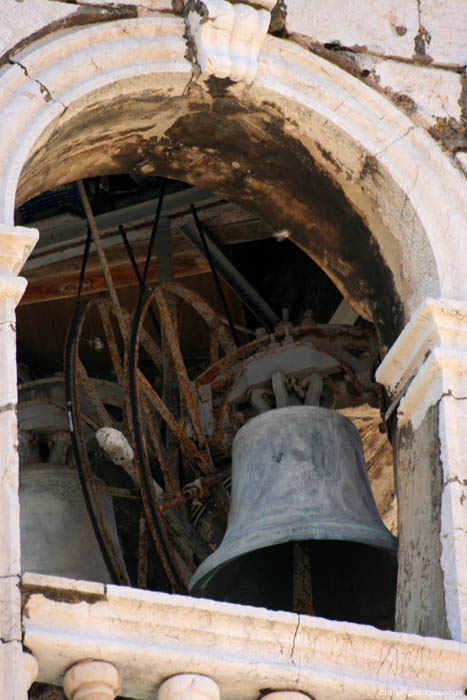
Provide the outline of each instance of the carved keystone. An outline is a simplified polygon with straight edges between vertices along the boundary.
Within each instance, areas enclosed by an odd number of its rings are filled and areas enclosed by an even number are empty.
[[[188,27],[195,44],[197,53],[197,61],[203,73],[220,78],[228,78],[234,82],[252,83],[256,77],[259,52],[268,31],[270,20],[270,11],[261,6],[265,4],[268,8],[271,3],[267,1],[255,3],[256,7],[242,3],[234,4],[225,0],[203,0],[200,6],[202,9],[190,10],[187,17]]]
[[[64,690],[66,697],[70,700],[114,700],[121,688],[121,680],[120,675],[116,668],[108,662],[92,660],[78,662],[66,672],[64,680]]]
[[[179,674],[165,681],[161,686],[158,693],[158,700],[220,700],[220,692],[216,683],[209,677],[196,674]]]

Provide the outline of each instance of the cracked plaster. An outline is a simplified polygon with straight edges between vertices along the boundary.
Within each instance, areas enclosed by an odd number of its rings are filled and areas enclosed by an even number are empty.
[[[52,23],[70,16],[76,12],[76,7],[67,3],[58,1],[30,0],[23,2],[17,2],[17,0],[2,0],[0,23],[0,56],[12,48],[27,36],[37,32]]]
[[[348,0],[345,4],[338,0],[329,0],[325,3],[307,0],[285,0],[286,12],[286,27],[288,33],[306,35],[318,43],[345,47],[378,55],[400,57],[411,59],[414,52],[414,39],[418,31],[418,14],[416,0],[409,0],[403,3],[399,0],[387,0],[383,3],[376,4],[371,0]]]
[[[434,68],[417,66],[389,61],[380,61],[375,66],[374,71],[381,87],[388,88],[392,91],[403,95],[413,100],[417,112],[426,117],[425,125],[430,126],[436,122],[436,118],[453,118],[460,121],[461,115],[461,108],[459,103],[462,89],[462,78],[458,73]]]
[[[434,62],[441,64],[465,67],[467,63],[467,4],[458,0],[445,0],[441,3],[437,0],[419,0],[420,6],[420,23],[426,30],[430,38],[427,52]]]

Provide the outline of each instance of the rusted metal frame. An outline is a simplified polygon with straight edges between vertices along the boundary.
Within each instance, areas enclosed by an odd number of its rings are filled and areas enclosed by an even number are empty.
[[[278,342],[275,334],[264,336],[238,348],[209,367],[196,380],[197,385],[212,383],[213,393],[218,393],[231,378],[236,371],[236,366],[240,363],[267,346]],[[305,340],[310,336],[310,343],[316,342],[314,335],[318,335],[329,342],[338,344],[341,348],[344,344],[351,349],[371,351],[372,334],[365,329],[350,328],[336,326],[329,328],[324,325],[316,325],[292,328],[292,335]]]
[[[82,179],[77,181],[77,185],[89,225],[92,232],[99,260],[101,264],[108,289],[110,298],[113,305],[123,338],[126,339],[128,328],[123,316],[119,300],[113,282],[112,277],[101,239]]]
[[[211,439],[211,441],[218,451],[224,451],[227,447],[227,434],[224,427],[230,407],[230,396],[236,387],[242,375],[242,368],[238,368],[236,374],[235,378],[230,388],[223,401],[220,409],[218,413],[218,418],[216,424],[216,429],[214,434]]]
[[[168,468],[159,438],[159,431],[158,427],[155,423],[154,418],[149,403],[149,399],[147,395],[143,395],[142,399],[144,406],[146,418],[148,425],[149,439],[156,455],[164,480],[165,490],[170,493],[178,490],[178,482],[173,483],[171,471]]]
[[[141,328],[140,335],[140,343],[146,351],[153,361],[160,370],[162,366],[162,353],[160,348],[148,332],[143,328]],[[130,323],[130,314],[124,309],[122,309],[123,316],[129,327]]]
[[[174,361],[180,387],[182,391],[192,423],[198,443],[201,447],[201,449],[205,448],[206,442],[202,424],[198,409],[198,399],[194,392],[186,371],[186,369],[179,345],[178,340],[168,307],[163,295],[163,291],[156,289],[155,296],[159,308],[162,328],[166,336],[168,345]]]
[[[84,307],[78,306],[72,321],[66,343],[65,374],[68,413],[69,417],[71,440],[84,497],[104,558],[120,584],[131,585],[128,575],[116,550],[106,523],[105,516],[99,496],[99,491],[90,465],[83,428],[83,418],[81,412],[79,382],[84,380],[85,384],[90,385],[91,383],[79,357],[79,342],[88,306]]]
[[[147,588],[148,553],[148,548],[147,525],[143,507],[139,522],[138,545],[138,558],[137,581],[138,588]]]
[[[137,368],[136,373],[137,380],[141,382],[143,388],[149,399],[168,426],[180,441],[182,448],[199,466],[201,471],[206,474],[210,473],[212,469],[205,453],[200,452],[195,443],[191,440],[166,406],[157,392],[152,386],[141,371]]]
[[[219,357],[219,353],[220,347],[216,334],[210,330],[209,339],[209,361],[210,365],[218,361]]]
[[[197,385],[212,383],[213,393],[217,393],[222,390],[225,383],[236,373],[238,364],[247,359],[254,353],[268,345],[270,342],[270,336],[264,336],[236,349],[205,370],[196,380]]]
[[[85,273],[89,255],[90,248],[91,244],[92,234],[91,228],[88,222],[88,228],[84,250],[83,254],[77,291],[77,302],[79,303],[81,297],[82,289],[84,283]]]
[[[76,363],[77,375],[79,380],[82,384],[86,393],[88,396],[95,410],[98,417],[104,426],[115,427],[115,422],[108,412],[100,399],[84,366],[78,354]]]
[[[227,469],[205,477],[201,477],[194,482],[185,486],[182,491],[172,498],[164,499],[161,504],[161,511],[164,512],[184,502],[190,501],[195,498],[203,498],[208,497],[210,488],[218,484],[231,475],[231,468]]]
[[[123,371],[122,360],[118,349],[117,342],[112,325],[108,306],[105,300],[98,300],[97,306],[106,338],[110,354],[116,375],[118,383],[121,384],[123,380]]]
[[[341,355],[323,345],[312,340],[310,343],[315,349],[335,359],[337,363],[341,366],[344,371],[348,376],[358,393],[364,393],[365,390],[363,386],[360,382],[350,364],[343,359]]]
[[[158,285],[157,290],[162,291],[169,291],[173,294],[181,298],[191,306],[205,322],[213,333],[214,332],[223,351],[227,354],[234,352],[237,348],[230,334],[220,321],[218,314],[211,308],[207,302],[191,290],[183,286],[176,282],[169,282]]]
[[[293,611],[299,614],[316,615],[313,603],[312,580],[312,573],[309,548],[308,542],[294,542],[293,547]]]
[[[160,509],[159,501],[151,471],[146,439],[144,434],[141,392],[147,393],[153,403],[156,399],[156,404],[162,404],[161,399],[139,369],[139,345],[142,313],[146,306],[144,297],[140,297],[132,325],[128,346],[126,379],[127,383],[127,412],[131,417],[131,430],[133,442],[135,449],[135,463],[140,483],[144,507],[151,536],[158,552],[160,559],[173,591],[185,593],[188,589],[188,582],[184,580],[169,537],[163,515]]]
[[[226,315],[232,336],[237,347],[240,345],[232,317],[230,313],[224,293],[222,289],[217,271],[212,259],[211,253],[207,244],[204,226],[200,221],[194,203],[190,206],[193,216],[203,247],[205,256],[209,263],[214,280]]]
[[[162,354],[162,399],[176,419],[179,420],[181,408],[179,379],[174,356],[170,350],[170,346],[162,317],[160,330]],[[168,219],[162,219],[159,223],[159,228],[156,243],[156,249],[158,269],[158,278],[161,283],[172,281],[173,273],[173,252],[171,231]],[[170,489],[171,493],[177,492],[180,488],[179,469],[180,447],[176,437],[170,430],[166,430],[164,447],[167,467],[172,476],[171,483],[174,487]],[[163,295],[174,327],[174,331],[178,336],[178,320],[177,316],[178,310],[177,298],[166,291]],[[154,313],[151,303],[148,308],[149,313]]]
[[[157,206],[150,239],[148,246],[147,255],[146,259],[143,273],[142,278],[142,289],[146,289],[146,282],[148,270],[154,244],[157,234],[160,217],[164,198],[165,190],[165,183],[162,184]]]
[[[128,489],[117,487],[113,487],[101,482],[96,481],[96,486],[98,490],[104,491],[113,497],[115,497],[132,500],[140,500],[140,496],[135,492]]]
[[[145,281],[141,275],[130,243],[127,237],[124,227],[121,225],[119,225],[119,230],[121,234],[126,250],[137,279],[140,288],[143,293],[146,288]],[[149,312],[156,331],[160,337],[160,328],[156,316],[151,308]]]

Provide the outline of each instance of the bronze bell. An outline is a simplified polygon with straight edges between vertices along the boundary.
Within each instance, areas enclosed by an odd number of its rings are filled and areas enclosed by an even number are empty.
[[[332,619],[371,624],[383,628],[393,627],[397,566],[396,562],[397,542],[381,520],[369,484],[360,435],[351,421],[334,411],[314,406],[296,406],[271,410],[252,419],[240,429],[233,442],[232,455],[232,492],[227,531],[218,549],[203,562],[193,576],[190,586],[194,595],[225,601],[299,612],[307,612]]]

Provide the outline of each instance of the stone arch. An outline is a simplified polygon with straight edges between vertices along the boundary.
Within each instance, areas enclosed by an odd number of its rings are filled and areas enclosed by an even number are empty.
[[[0,105],[0,119],[9,125],[10,138],[0,148],[0,169],[4,186],[0,201],[0,222],[11,228],[16,194],[21,201],[61,182],[88,175],[134,169],[159,169],[161,174],[196,181],[256,209],[262,215],[290,228],[293,240],[315,258],[358,310],[377,324],[384,346],[389,345],[425,296],[466,298],[467,281],[460,268],[467,253],[463,224],[467,214],[467,200],[464,179],[434,141],[380,94],[339,68],[291,42],[268,36],[261,49],[257,77],[250,86],[194,76],[192,64],[185,58],[184,19],[170,15],[155,15],[76,28],[38,41],[15,56],[14,64],[3,68],[4,93]]]

